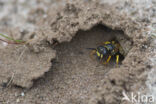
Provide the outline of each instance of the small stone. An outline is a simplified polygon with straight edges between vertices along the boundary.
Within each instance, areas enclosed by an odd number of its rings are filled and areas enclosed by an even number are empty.
[[[25,95],[23,91],[21,94],[22,97]]]
[[[20,99],[16,99],[16,102],[19,103],[20,101]]]

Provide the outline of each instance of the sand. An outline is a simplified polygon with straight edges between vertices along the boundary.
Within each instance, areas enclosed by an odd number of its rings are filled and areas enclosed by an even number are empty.
[[[32,30],[28,29],[26,33],[17,28],[16,32],[13,28],[1,29],[1,31],[10,35],[15,33],[19,35],[13,35],[15,39],[22,39],[29,42],[24,45],[7,45],[6,47],[2,47],[0,53],[1,58],[0,69],[0,82],[1,86],[0,93],[0,102],[4,103],[13,104],[19,103],[20,104],[127,104],[132,102],[122,101],[123,91],[127,93],[136,92],[134,93],[140,92],[144,94],[148,92],[148,86],[146,83],[148,73],[154,68],[149,59],[150,56],[154,55],[154,51],[151,51],[154,47],[153,39],[145,34],[150,31],[146,23],[138,20],[129,14],[123,13],[122,8],[117,8],[117,4],[102,4],[93,1],[89,2],[78,2],[74,1],[54,9],[46,3],[48,10],[44,12],[44,6],[39,9],[35,9],[34,12],[38,16],[34,15],[38,21],[32,20],[36,29]],[[115,38],[118,40],[124,50],[124,60],[120,61],[121,64],[117,67],[115,63],[115,58],[113,58],[111,62],[107,66],[100,63],[99,60],[92,60],[89,56],[90,51],[85,48],[93,48],[97,47],[99,43],[110,40]],[[40,15],[44,17],[39,17]]]

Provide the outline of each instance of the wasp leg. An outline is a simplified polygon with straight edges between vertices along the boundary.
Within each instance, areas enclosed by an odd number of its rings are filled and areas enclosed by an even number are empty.
[[[102,58],[103,60],[103,55],[101,53],[100,57],[100,61],[101,65],[103,62]]]
[[[94,60],[93,55],[96,54],[96,50],[92,50],[90,54],[90,58],[93,60]]]
[[[111,56],[109,56],[107,60],[105,61],[107,62],[102,63],[106,65],[108,62],[109,64],[109,62],[111,58]]]
[[[119,55],[116,55],[116,63],[118,66],[119,60]]]

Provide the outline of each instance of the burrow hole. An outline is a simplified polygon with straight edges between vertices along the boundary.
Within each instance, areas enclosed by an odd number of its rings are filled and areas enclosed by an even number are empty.
[[[125,39],[130,41],[127,36],[125,36],[123,31],[119,30],[113,30],[103,25],[99,24],[95,26],[94,27],[87,31],[79,30],[76,35],[71,41],[72,42],[65,42],[60,44],[55,47],[55,49],[57,52],[57,59],[56,57],[57,62],[65,63],[68,65],[69,63],[72,67],[72,65],[76,65],[80,63],[83,64],[83,63],[86,64],[82,66],[97,66],[95,67],[101,66],[109,68],[116,67],[116,55],[112,56],[111,60],[110,61],[107,65],[103,65],[97,57],[96,55],[93,55],[93,59],[91,59],[90,54],[92,50],[86,49],[89,48],[96,48],[101,45],[102,45],[101,43],[108,41],[114,40],[118,42],[118,38],[115,37],[120,36],[122,36],[122,39],[126,38]],[[119,60],[119,65],[121,65],[121,62],[124,60],[125,56],[121,52]],[[104,58],[103,62],[107,60],[108,56],[104,56]],[[126,47],[122,47],[123,49]]]
[[[126,38],[123,32],[121,31],[115,31],[106,27],[107,26],[101,25],[97,25],[87,31],[81,31],[83,30],[78,31],[75,37],[69,42],[67,42],[59,44],[54,48],[57,52],[57,56],[55,60],[54,62],[53,60],[53,67],[52,69],[53,83],[50,83],[57,88],[58,87],[63,86],[63,89],[53,89],[59,92],[59,90],[63,93],[62,98],[62,99],[71,98],[71,95],[81,99],[82,100],[84,100],[80,98],[85,98],[89,97],[95,88],[97,86],[101,84],[101,80],[106,76],[104,75],[114,67],[116,67],[115,58],[113,57],[110,63],[106,66],[100,63],[98,59],[96,60],[92,60],[89,55],[90,54],[90,50],[85,49],[88,48],[95,48],[99,45],[97,44],[107,41],[109,41],[116,38],[117,34],[121,34],[122,36]],[[121,58],[120,63],[124,58],[124,56],[119,57]]]
[[[72,104],[76,101],[77,102],[82,102],[86,104],[87,104],[86,99],[90,98],[90,97],[95,90],[97,86],[101,86],[102,82],[100,81],[104,79],[106,74],[117,64],[115,64],[115,60],[113,57],[109,65],[106,66],[100,63],[99,60],[92,60],[89,55],[90,54],[90,50],[85,49],[88,48],[96,48],[98,43],[105,42],[103,41],[108,41],[115,38],[116,35],[119,34],[123,35],[124,38],[125,34],[121,31],[115,31],[108,28],[102,25],[97,25],[87,31],[81,31],[83,30],[78,31],[76,35],[71,41],[72,42],[67,42],[56,45],[54,48],[57,52],[57,56],[55,60],[52,61],[53,65],[51,70],[45,75],[46,77],[38,81],[35,85],[39,85],[39,90],[44,93],[48,91],[50,91],[50,98],[55,99],[55,102],[59,102],[63,104],[65,100],[67,104]],[[60,99],[56,100],[58,95]],[[115,81],[111,83],[115,84]],[[122,61],[125,58],[123,57]]]

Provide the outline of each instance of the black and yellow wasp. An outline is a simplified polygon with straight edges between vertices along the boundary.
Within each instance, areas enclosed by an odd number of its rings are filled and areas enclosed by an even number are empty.
[[[92,50],[90,54],[90,56],[93,60],[93,55],[96,55],[98,58],[99,59],[102,61],[102,60],[106,59],[108,60],[101,62],[104,64],[110,63],[109,62],[112,56],[115,56],[116,58],[116,62],[117,66],[119,62],[119,57],[123,51],[123,50],[120,44],[116,41],[107,41],[105,42],[104,42],[96,48],[88,48],[86,49],[91,49]]]

